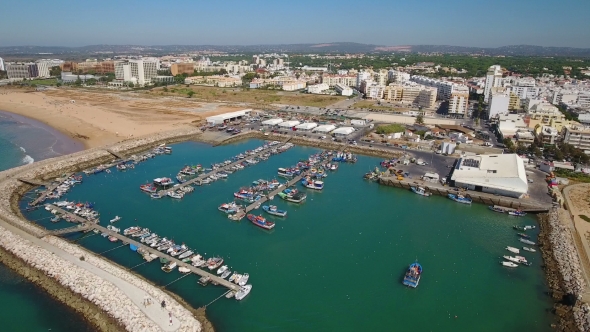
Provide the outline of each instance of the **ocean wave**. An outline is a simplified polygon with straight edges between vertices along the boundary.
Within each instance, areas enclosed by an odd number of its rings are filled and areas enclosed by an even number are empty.
[[[27,155],[22,159],[22,163],[26,165],[26,164],[30,164],[34,162],[34,160],[31,156]]]
[[[22,152],[25,153],[26,153],[26,152],[25,148],[21,147],[19,147]]]

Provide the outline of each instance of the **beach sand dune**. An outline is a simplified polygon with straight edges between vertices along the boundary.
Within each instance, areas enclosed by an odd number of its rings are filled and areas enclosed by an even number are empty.
[[[242,108],[218,103],[205,103],[177,97],[156,97],[144,93],[107,91],[103,90],[90,91],[81,89],[63,88],[38,92],[21,88],[3,87],[0,91],[0,109],[9,112],[38,120],[83,143],[87,149],[114,143],[128,138],[152,134],[163,131],[202,125],[208,116],[234,111]]]

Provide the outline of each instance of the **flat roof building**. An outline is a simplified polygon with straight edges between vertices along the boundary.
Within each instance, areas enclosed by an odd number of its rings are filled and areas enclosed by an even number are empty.
[[[216,125],[224,123],[230,121],[236,120],[248,115],[249,115],[252,110],[250,109],[246,109],[240,111],[225,113],[209,117],[206,118],[207,123],[212,125]]]
[[[528,192],[528,185],[523,160],[516,154],[494,154],[492,155],[479,155],[460,158],[453,170],[451,180],[455,182],[455,186],[460,187],[466,187],[471,190],[519,198]]]
[[[300,121],[295,120],[291,120],[289,121],[285,121],[281,123],[278,124],[279,127],[284,128],[292,128],[300,124]]]
[[[194,73],[195,68],[194,63],[173,63],[170,68],[171,72],[172,75],[175,76],[181,74],[193,75]]]

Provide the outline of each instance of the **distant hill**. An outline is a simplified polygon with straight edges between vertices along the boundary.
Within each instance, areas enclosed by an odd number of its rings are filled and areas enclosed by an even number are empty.
[[[555,56],[590,57],[590,48],[548,47],[529,45],[516,45],[493,48],[468,47],[445,45],[408,45],[392,46],[365,44],[348,42],[330,42],[332,43],[308,44],[244,45],[154,45],[150,46],[140,45],[92,45],[80,47],[38,46],[20,46],[0,47],[0,56],[7,58],[37,58],[45,56],[50,57],[75,58],[95,56],[100,57],[107,57],[111,54],[116,55],[132,54],[153,55],[161,55],[173,53],[187,53],[199,51],[215,51],[233,53],[252,53],[273,52],[296,53],[353,53],[396,52],[466,54],[476,54],[494,56]]]

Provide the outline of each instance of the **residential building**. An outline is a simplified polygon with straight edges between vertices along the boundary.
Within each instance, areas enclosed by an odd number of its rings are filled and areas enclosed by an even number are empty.
[[[369,80],[371,77],[372,76],[370,72],[365,71],[361,71],[357,73],[357,77],[355,87],[360,90],[362,82],[365,81]]]
[[[5,65],[3,58],[0,57],[0,71],[4,71],[6,70]]]
[[[411,76],[411,81],[427,86],[437,88],[437,100],[449,100],[454,92],[465,92],[469,93],[469,87],[465,85],[461,84],[454,83],[449,81],[444,81],[437,79],[416,75]]]
[[[384,90],[384,96],[383,98],[388,101],[390,101],[401,102],[403,96],[404,88],[402,85],[396,84],[389,84]]]
[[[457,117],[467,117],[468,108],[469,92],[468,88],[464,85],[464,89],[456,89],[451,95],[449,99],[448,114]]]
[[[159,63],[154,60],[133,59],[114,63],[116,79],[126,82],[131,82],[140,86],[143,86],[151,83],[151,79],[157,76],[157,71],[159,67]]]
[[[495,92],[497,93],[492,93],[489,104],[488,109],[488,120],[497,117],[501,114],[507,114],[509,109],[510,98],[507,92]]]
[[[546,102],[543,102],[532,105],[527,112],[527,114],[530,118],[529,126],[534,129],[537,125],[544,126],[549,126],[554,127],[557,131],[561,131],[564,125],[566,125],[565,116],[564,114],[560,112],[558,108]]]
[[[517,143],[520,143],[527,147],[534,143],[535,135],[530,129],[527,130],[519,129],[516,133],[514,137],[515,138]]]
[[[555,128],[548,126],[542,126],[540,131],[538,135],[540,141],[545,145],[554,145],[558,134],[557,130]]]
[[[501,87],[502,83],[502,70],[500,65],[494,65],[489,67],[486,76],[484,90],[484,102],[488,103],[488,101],[491,96],[491,91],[493,87]]]
[[[48,64],[47,62],[39,61],[36,64],[38,72],[38,77],[47,78],[51,77],[50,76]]]
[[[392,69],[388,71],[388,79],[390,82],[399,83],[403,83],[410,80],[411,75],[408,73]]]
[[[366,81],[362,81],[364,82],[361,85],[361,91],[364,91],[366,98],[371,99],[383,99],[384,94],[385,86],[379,85],[371,81],[368,85]]]
[[[431,109],[435,108],[436,104],[437,94],[437,89],[435,88],[426,87],[422,89],[421,89],[418,96],[418,106],[426,108]]]
[[[10,80],[14,78],[19,79],[23,79],[34,78],[39,77],[39,74],[37,64],[33,63],[16,63],[12,64],[7,64],[6,67],[7,75]]]
[[[514,114],[499,114],[498,117],[498,125],[497,123],[498,130],[502,138],[510,138],[514,137],[519,130],[527,130],[528,128],[527,124],[524,119],[522,115]]]
[[[573,146],[582,150],[587,154],[590,154],[590,129],[585,128],[580,126],[573,126],[571,127],[564,127],[564,142],[573,145]]]
[[[524,161],[517,154],[494,154],[492,155],[477,155],[459,159],[452,173],[451,179],[456,187],[466,187],[471,190],[519,198],[528,193],[528,184],[524,166]]]
[[[281,86],[284,91],[293,91],[305,89],[307,84],[303,81],[299,81],[293,80],[294,81],[289,81],[283,82]]]
[[[325,83],[319,83],[321,84],[312,85],[307,87],[307,91],[308,93],[317,94],[321,94],[325,92],[325,91],[329,89],[329,85]]]
[[[435,107],[437,96],[437,88],[429,87],[412,82],[407,82],[403,84],[398,84],[392,83],[384,88],[383,100],[398,102],[413,105],[418,105],[418,106],[431,109]]]
[[[343,96],[352,96],[353,92],[352,88],[348,87],[350,86],[343,85],[338,83],[338,84],[335,85],[334,88],[336,92]]]
[[[509,107],[507,107],[511,110],[517,110],[521,109],[521,101],[519,97],[519,96],[512,92],[509,92],[510,96],[509,97]]]
[[[195,70],[195,66],[194,63],[173,63],[170,68],[170,69],[172,76],[180,75],[184,74],[189,75],[193,75]]]
[[[374,77],[374,81],[379,85],[385,86],[387,85],[388,77],[388,72],[386,69],[382,69],[375,73]]]
[[[321,82],[327,84],[328,84],[329,87],[333,87],[339,84],[343,86],[354,87],[356,87],[357,77],[356,75],[333,75],[324,73],[321,78]]]
[[[187,77],[184,81],[185,84],[194,84],[211,86],[224,87],[228,87],[241,86],[242,82],[241,78],[233,76],[227,77],[223,75],[212,75],[210,76],[197,76]]]

